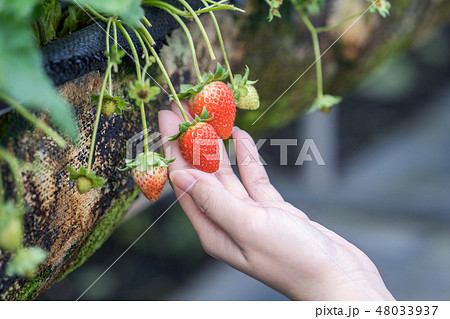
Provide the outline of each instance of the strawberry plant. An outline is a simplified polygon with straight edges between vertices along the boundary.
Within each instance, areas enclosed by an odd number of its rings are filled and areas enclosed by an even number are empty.
[[[323,85],[322,56],[319,39],[319,34],[336,28],[348,22],[359,18],[368,11],[373,12],[377,12],[383,17],[388,16],[391,5],[388,0],[367,0],[371,5],[359,13],[346,18],[334,25],[323,27],[315,27],[308,16],[313,15],[318,15],[321,9],[325,4],[325,0],[290,0],[291,3],[307,28],[311,35],[314,51],[314,63],[316,71],[316,97],[314,101],[307,111],[309,113],[317,111],[329,112],[333,106],[340,103],[342,99],[341,97],[324,94]],[[265,0],[270,5],[268,18],[269,22],[275,17],[281,18],[280,8],[284,2],[281,0]]]

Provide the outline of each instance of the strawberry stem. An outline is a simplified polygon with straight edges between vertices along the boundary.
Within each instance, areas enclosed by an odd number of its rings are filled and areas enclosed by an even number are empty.
[[[144,104],[144,103],[141,99],[140,104],[140,108],[142,123],[144,134],[144,154],[148,154],[148,138],[147,125]]]
[[[317,98],[323,97],[323,89],[322,68],[322,64],[320,48],[318,33],[313,25],[305,13],[301,9],[297,9],[301,18],[304,22],[311,34],[313,43],[315,59],[316,70],[317,92]]]
[[[172,12],[167,8],[163,6],[155,5],[156,6],[161,8],[168,12],[180,25],[184,31],[188,40],[188,41],[190,48],[193,62],[195,71],[197,76],[198,82],[201,83],[202,81],[201,73],[198,64],[194,43],[190,32],[186,25],[180,17],[176,14]]]
[[[110,52],[109,39],[110,30],[111,24],[113,19],[109,17],[106,29],[107,40],[106,41],[106,52]],[[109,94],[112,95],[112,79],[111,72],[108,77],[108,84]],[[111,63],[111,58],[112,57],[108,56],[108,64]],[[114,24],[114,28],[115,30],[115,26]]]
[[[84,5],[83,5],[90,13],[103,22],[106,23],[108,22],[108,18],[105,17],[99,13],[94,9],[90,6],[86,4]]]
[[[133,56],[136,69],[136,74],[139,82],[143,83],[141,75],[141,69],[138,55],[135,47],[134,44],[125,28],[124,28],[120,22],[117,22],[117,25],[120,30],[123,34],[127,40],[128,43],[131,49]]]
[[[139,41],[141,45],[145,59],[145,64],[142,70],[142,77],[144,78],[147,73],[147,70],[148,68],[151,64],[149,60],[149,54],[147,48],[144,43],[142,38],[138,31],[135,29],[133,29],[133,30]]]
[[[31,113],[23,106],[8,96],[0,92],[0,100],[4,101],[14,109],[23,117],[39,129],[52,138],[55,143],[61,148],[65,148],[67,145],[66,141],[55,131],[41,120],[37,118]]]
[[[144,37],[144,40],[149,48],[150,51],[154,57],[168,85],[174,99],[177,105],[178,106],[183,118],[186,122],[189,122],[188,118],[183,108],[176,92],[168,74],[166,70],[155,49],[151,46],[149,41],[151,41],[146,37]],[[148,36],[149,35],[151,40],[154,40],[153,39],[149,33]],[[138,31],[142,32],[141,30]]]
[[[9,152],[5,148],[0,147],[0,156],[9,166],[14,179],[15,188],[16,194],[16,202],[17,206],[23,214],[24,213],[25,205],[23,194],[24,194],[24,189],[21,177],[20,166],[19,161]],[[2,186],[2,193],[3,191],[3,184]],[[3,199],[3,194],[1,196]]]
[[[192,14],[193,18],[197,24],[205,40],[208,51],[210,55],[211,60],[216,60],[212,47],[206,32],[203,25],[198,17],[197,13],[193,10],[191,6],[184,0],[179,0],[180,3]]]
[[[87,172],[90,172],[91,170],[92,163],[94,150],[95,146],[96,136],[98,129],[99,122],[103,100],[107,80],[112,68],[112,64],[110,62],[107,67],[106,71],[101,88],[100,93],[97,109],[92,138],[89,155],[88,162]]]
[[[210,14],[216,29],[217,34],[220,44],[223,55],[224,61],[229,72],[230,81],[233,87],[233,90],[236,90],[236,86],[234,80],[232,72],[227,56],[226,51],[219,24],[213,12],[211,11],[210,10]],[[202,0],[203,3],[206,7],[207,3],[205,0],[204,0]]]

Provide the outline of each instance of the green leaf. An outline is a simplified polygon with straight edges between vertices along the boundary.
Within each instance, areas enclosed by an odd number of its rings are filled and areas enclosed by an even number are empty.
[[[0,0],[0,90],[29,109],[40,111],[48,112],[53,123],[74,140],[78,135],[77,128],[73,111],[67,103],[60,97],[56,93],[51,82],[42,68],[42,58],[35,42],[30,25],[22,20],[31,20],[32,7],[38,1],[24,0],[10,1]],[[28,8],[22,8],[27,6],[32,6]]]
[[[91,7],[100,13],[110,16],[116,15],[120,17],[126,23],[133,27],[138,27],[140,19],[144,16],[144,12],[141,6],[141,0],[70,0],[74,3],[83,6],[87,5]]]
[[[321,110],[321,111],[328,112],[331,107],[335,105],[340,103],[342,100],[342,98],[337,96],[328,95],[324,95],[323,97],[317,98],[307,111],[307,113],[313,113],[313,112]]]

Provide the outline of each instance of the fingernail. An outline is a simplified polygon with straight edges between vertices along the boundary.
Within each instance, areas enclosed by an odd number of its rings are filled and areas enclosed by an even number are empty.
[[[174,170],[176,171],[172,171],[169,175],[170,180],[179,188],[185,192],[189,194],[193,186],[197,181],[197,179],[191,175],[182,170]]]
[[[241,129],[237,126],[233,126],[232,131],[232,133],[237,132],[235,131],[239,130]]]

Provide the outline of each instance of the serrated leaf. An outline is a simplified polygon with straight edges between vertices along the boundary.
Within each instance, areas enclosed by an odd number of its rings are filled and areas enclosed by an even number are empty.
[[[122,20],[128,24],[133,27],[139,26],[139,21],[144,16],[144,12],[141,6],[141,0],[70,0],[75,4],[83,6],[88,5],[99,12],[103,14],[112,16],[115,15],[119,16]]]

